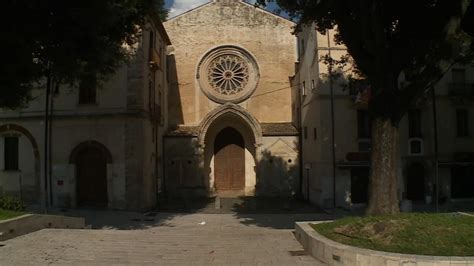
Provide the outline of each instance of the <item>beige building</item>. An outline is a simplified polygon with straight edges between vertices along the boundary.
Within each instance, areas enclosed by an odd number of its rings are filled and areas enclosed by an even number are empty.
[[[351,89],[347,86],[346,74],[350,72],[349,66],[342,70],[334,69],[339,74],[330,79],[328,67],[320,58],[329,55],[337,59],[348,52],[345,47],[334,43],[331,30],[327,35],[322,35],[316,31],[314,26],[307,26],[298,36],[299,59],[297,65],[297,73],[292,80],[294,105],[294,119],[301,127],[302,136],[303,186],[302,192],[311,202],[326,207],[333,207],[335,198],[336,205],[340,207],[360,206],[367,202],[367,193],[368,177],[370,172],[369,159],[371,133],[366,101],[367,88]],[[438,134],[438,160],[436,160],[435,145],[433,103],[432,98],[428,96],[411,109],[400,123],[400,143],[401,163],[399,167],[399,198],[412,200],[416,202],[434,202],[436,179],[438,174],[440,191],[440,202],[474,199],[474,141],[473,137],[474,119],[474,68],[465,66],[454,66],[435,87],[436,95],[435,99]],[[334,146],[332,135],[332,117],[334,117]],[[333,106],[334,116],[330,113]]]
[[[213,1],[167,21],[164,26],[160,23],[150,23],[144,31],[134,59],[129,64],[118,69],[116,74],[100,88],[81,84],[76,88],[61,87],[53,99],[50,129],[49,159],[45,161],[44,90],[33,91],[35,100],[26,108],[14,112],[5,110],[0,112],[0,193],[12,194],[29,203],[42,203],[48,198],[49,204],[59,207],[85,207],[96,206],[117,209],[150,209],[156,205],[158,196],[179,197],[208,196],[291,196],[299,191],[298,133],[292,122],[290,76],[294,75],[294,63],[296,59],[296,39],[292,32],[293,22],[238,0]]]
[[[0,110],[0,193],[15,195],[30,204],[48,203],[58,207],[106,207],[114,209],[144,210],[155,207],[159,196],[172,198],[258,196],[289,197],[302,194],[313,203],[325,207],[340,206],[344,207],[361,206],[367,202],[371,132],[366,101],[368,88],[348,89],[346,76],[350,71],[350,64],[332,79],[321,58],[328,55],[337,58],[346,54],[346,47],[333,43],[333,36],[318,34],[313,27],[306,27],[296,36],[292,35],[293,22],[239,0],[214,0],[164,22],[150,22],[145,29],[132,61],[121,67],[113,77],[100,87],[80,83],[77,88],[60,87],[53,97],[48,160],[45,160],[44,90],[33,91],[34,99],[27,108],[16,111]],[[455,66],[436,86],[436,109],[431,98],[423,99],[400,123],[401,162],[399,168],[400,198],[423,202],[433,201],[435,185],[440,186],[440,201],[457,201],[474,198],[474,141],[472,137],[474,104],[474,68]],[[438,153],[435,153],[433,109],[437,114]]]
[[[165,27],[173,42],[173,51],[170,55],[170,70],[169,119],[170,130],[164,140],[165,166],[165,186],[169,195],[178,197],[202,195],[241,196],[291,196],[299,191],[298,132],[292,124],[290,76],[294,74],[293,65],[296,59],[296,38],[290,33],[295,23],[239,0],[215,0],[167,21]]]
[[[28,204],[43,204],[48,197],[49,204],[59,207],[87,207],[94,206],[118,209],[146,209],[155,206],[158,184],[163,174],[161,170],[162,157],[161,140],[167,124],[166,114],[167,106],[165,100],[167,96],[166,57],[167,46],[171,43],[160,21],[149,22],[144,30],[133,60],[128,64],[119,68],[114,76],[101,86],[95,86],[94,82],[86,84],[79,84],[77,88],[59,87],[52,97],[50,131],[49,158],[45,163],[45,89],[33,91],[33,99],[27,107],[17,111],[0,110],[0,194],[4,193],[17,196]]]

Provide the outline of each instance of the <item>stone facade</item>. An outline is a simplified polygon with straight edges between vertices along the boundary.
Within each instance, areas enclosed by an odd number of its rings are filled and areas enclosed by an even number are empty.
[[[171,130],[165,138],[165,184],[170,196],[213,195],[217,192],[215,183],[216,151],[215,144],[219,133],[226,128],[232,128],[238,131],[244,142],[245,185],[242,191],[234,195],[289,196],[298,192],[299,176],[298,149],[298,132],[292,124],[291,113],[291,91],[289,77],[293,75],[293,64],[296,58],[295,38],[291,33],[294,23],[239,0],[213,1],[169,20],[164,25],[173,42],[173,51],[169,57],[176,70],[170,70],[169,121]]]
[[[329,31],[329,36],[318,33],[313,26],[307,26],[298,35],[299,57],[296,76],[292,79],[294,107],[294,120],[299,122],[302,131],[303,185],[302,191],[311,202],[326,207],[332,207],[334,198],[333,185],[334,178],[332,163],[331,83],[333,87],[336,176],[336,205],[340,207],[363,206],[367,199],[367,183],[369,172],[370,126],[367,122],[365,97],[367,92],[363,90],[354,92],[346,88],[347,81],[344,75],[337,77],[330,81],[328,77],[328,66],[319,59],[329,54],[335,59],[347,53],[346,48],[333,42],[333,32]],[[436,179],[436,168],[438,170],[440,193],[440,201],[460,201],[474,197],[473,183],[474,143],[472,136],[474,108],[474,71],[473,67],[457,65],[452,68],[435,87],[439,151],[438,160],[439,168],[435,165],[433,103],[430,96],[420,101],[418,105],[412,107],[412,112],[404,117],[400,124],[400,149],[401,159],[399,169],[399,196],[401,200],[408,199],[418,202],[434,202]],[[458,114],[459,109],[467,115]],[[468,186],[472,189],[462,189]]]
[[[45,133],[44,118],[45,89],[32,91],[34,99],[27,107],[17,111],[1,110],[0,115],[0,162],[0,193],[17,196],[31,204],[44,204],[46,199],[55,207],[76,207],[89,205],[80,203],[78,193],[86,193],[81,191],[79,176],[93,176],[104,180],[104,188],[101,192],[107,201],[100,206],[115,209],[132,209],[136,210],[149,209],[155,205],[157,184],[162,179],[161,164],[162,159],[161,140],[166,128],[166,112],[167,108],[165,99],[167,94],[166,55],[167,46],[171,44],[160,22],[150,21],[143,30],[142,38],[135,49],[135,56],[131,62],[119,68],[111,78],[96,90],[94,99],[86,104],[80,103],[79,88],[60,86],[59,92],[54,94],[52,101],[50,156],[49,162],[50,170],[46,179],[44,169],[45,165],[44,146]],[[5,156],[13,156],[5,151],[5,140],[11,136],[18,138],[18,166],[13,169],[5,169]],[[77,168],[85,151],[94,152],[104,163],[89,167],[101,168],[92,174],[86,170]],[[45,191],[45,178],[50,184]]]
[[[4,137],[0,139],[0,163],[8,162],[10,169],[0,171],[0,192],[20,197],[31,204],[43,204],[47,201],[55,207],[87,207],[94,205],[116,209],[144,210],[155,207],[159,194],[174,197],[215,196],[217,184],[224,182],[215,172],[215,167],[234,167],[235,162],[243,167],[238,170],[243,178],[237,190],[231,179],[227,185],[231,188],[229,196],[255,195],[288,197],[298,192],[300,176],[298,132],[292,122],[290,77],[294,74],[293,65],[296,59],[296,38],[291,33],[295,23],[241,1],[228,0],[210,2],[166,22],[164,26],[160,23],[150,22],[143,31],[142,38],[135,50],[135,57],[96,91],[94,101],[84,104],[79,88],[59,87],[59,93],[54,95],[51,120],[50,169],[45,175],[44,90],[33,91],[35,99],[26,108],[15,111],[1,110],[0,132]],[[230,128],[236,132],[236,139],[230,141],[222,132]],[[221,149],[225,149],[219,158],[224,164],[216,162],[216,155]],[[10,165],[12,157],[18,157],[19,166]],[[227,157],[235,151],[242,157]],[[11,149],[18,146],[18,155]],[[222,173],[232,175],[233,170]]]

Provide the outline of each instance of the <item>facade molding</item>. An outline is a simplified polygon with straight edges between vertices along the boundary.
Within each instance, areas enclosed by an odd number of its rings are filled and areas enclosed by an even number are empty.
[[[93,147],[97,148],[105,155],[107,163],[110,164],[112,163],[112,155],[107,147],[101,143],[97,141],[93,140],[89,140],[81,143],[76,146],[75,147],[72,151],[69,158],[69,163],[71,164],[75,164],[78,154],[83,150],[88,147]]]
[[[248,125],[252,132],[254,136],[256,145],[259,146],[261,145],[263,136],[262,129],[258,120],[245,109],[237,104],[231,103],[227,103],[210,112],[202,121],[199,127],[198,142],[199,146],[204,147],[205,140],[209,127],[218,119],[224,115],[229,114],[235,115],[244,121]]]
[[[30,142],[32,145],[34,152],[35,159],[39,160],[40,156],[38,144],[32,134],[25,128],[21,126],[14,124],[6,124],[0,126],[0,134],[10,131],[15,131],[20,133],[27,137]]]

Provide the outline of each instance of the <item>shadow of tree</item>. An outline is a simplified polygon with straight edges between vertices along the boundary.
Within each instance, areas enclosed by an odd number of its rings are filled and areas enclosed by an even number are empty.
[[[248,225],[253,225],[261,227],[268,227],[278,229],[292,229],[296,221],[330,220],[334,217],[326,213],[320,208],[312,205],[298,197],[299,193],[299,161],[297,156],[286,154],[272,154],[269,150],[264,150],[256,167],[258,175],[256,189],[257,197],[242,197],[233,200],[232,211],[235,217],[239,219],[241,224]],[[228,199],[226,200],[232,202],[232,200]]]
[[[277,229],[293,229],[296,221],[304,221],[329,220],[333,219],[333,215],[328,214],[321,209],[308,203],[305,201],[291,197],[244,197],[237,199],[241,201],[234,204],[232,210],[236,218],[240,220],[240,223],[248,226],[253,225],[261,227],[267,227]]]

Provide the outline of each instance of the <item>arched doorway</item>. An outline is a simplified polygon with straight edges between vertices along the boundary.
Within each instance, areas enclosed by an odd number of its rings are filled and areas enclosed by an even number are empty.
[[[111,156],[107,149],[102,144],[91,141],[78,145],[71,154],[71,162],[75,164],[76,172],[76,179],[77,201],[78,206],[107,207],[108,201],[107,178],[107,163],[111,163]]]
[[[238,131],[230,127],[226,127],[219,132],[216,136],[214,144],[214,169],[215,187],[216,191],[240,191],[245,189],[245,146],[243,137]]]
[[[416,201],[420,201],[424,200],[425,194],[425,185],[424,166],[420,163],[413,163],[408,167],[407,172],[407,199]]]
[[[41,193],[40,180],[40,155],[38,145],[32,134],[25,128],[19,125],[13,124],[0,125],[0,132],[3,136],[3,142],[8,138],[13,142],[13,153],[7,152],[5,145],[2,151],[4,157],[3,160],[6,160],[5,156],[11,156],[15,157],[13,160],[16,169],[9,169],[15,171],[4,171],[0,173],[0,183],[3,183],[3,188],[0,184],[0,190],[13,192],[24,202],[28,204],[40,203],[41,201],[40,197]],[[19,182],[2,182],[4,178],[11,180],[16,180]],[[26,136],[27,144],[21,139]],[[6,184],[15,186],[13,187],[5,187]],[[7,168],[4,164],[3,170],[7,170]]]

